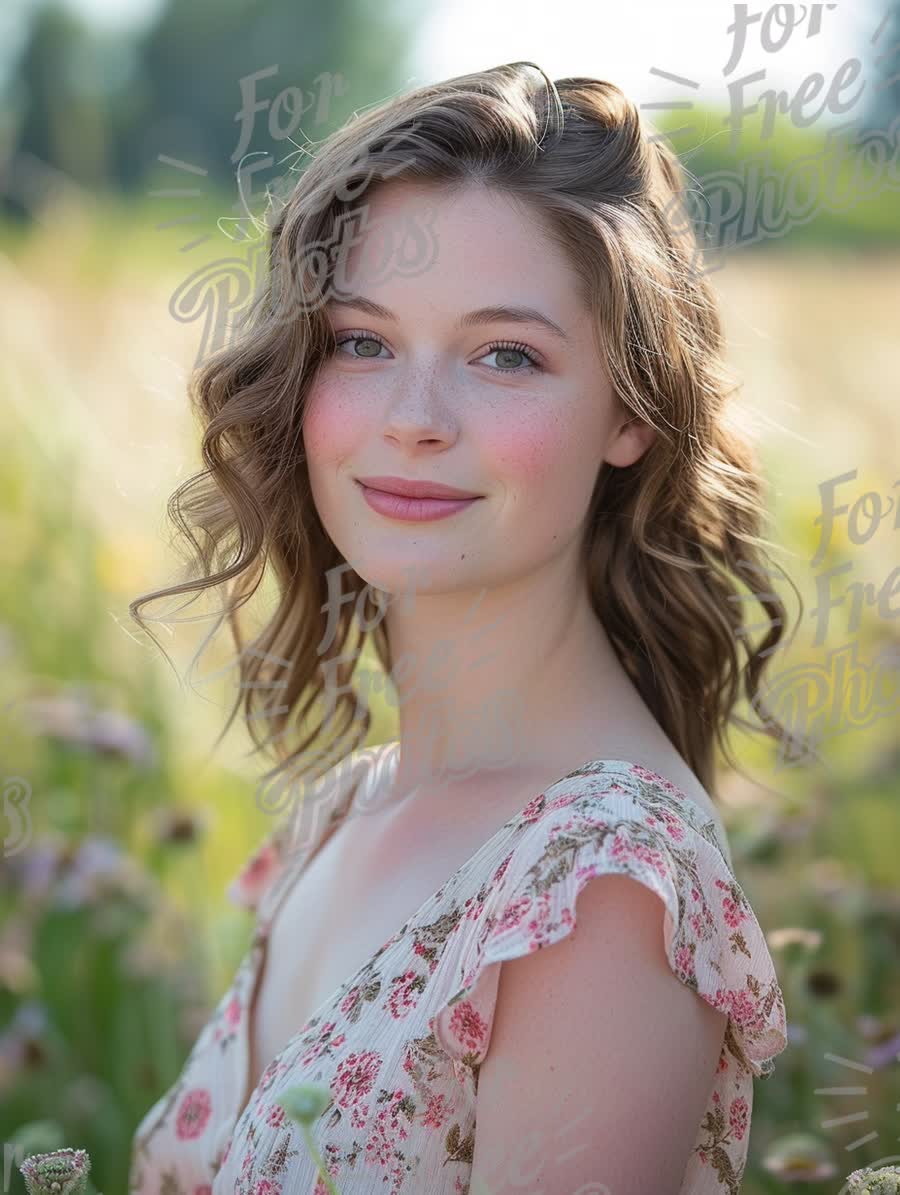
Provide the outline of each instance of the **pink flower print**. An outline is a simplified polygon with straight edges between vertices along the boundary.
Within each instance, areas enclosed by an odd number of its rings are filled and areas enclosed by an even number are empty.
[[[348,1016],[352,1012],[360,997],[360,990],[359,986],[354,986],[349,991],[340,1004],[339,1009],[344,1016]]]
[[[577,794],[572,793],[562,794],[551,801],[546,806],[547,811],[563,808],[573,803],[577,798]]]
[[[308,1065],[315,1061],[327,1048],[331,1033],[335,1027],[335,1022],[326,1022],[321,1028],[316,1039],[301,1057],[301,1065]]]
[[[372,1132],[368,1136],[366,1144],[366,1160],[368,1164],[379,1166],[387,1170],[394,1158],[397,1140],[406,1140],[409,1135],[407,1118],[401,1106],[406,1098],[402,1090],[396,1090],[390,1098],[390,1102],[383,1107],[376,1117]]]
[[[319,1058],[323,1054],[327,1047],[327,1042],[320,1040],[315,1040],[301,1056],[300,1061],[300,1065],[305,1067],[309,1066]]]
[[[507,869],[512,858],[512,854],[510,854],[500,864],[493,875],[490,883],[490,887],[493,888],[503,877]]]
[[[255,909],[262,895],[275,875],[280,863],[278,851],[274,843],[268,842],[263,845],[245,866],[227,890],[227,895],[235,904],[248,908]]]
[[[253,1186],[253,1195],[280,1195],[282,1189],[280,1184],[276,1184],[267,1178],[262,1178]]]
[[[643,780],[653,782],[661,779],[656,773],[649,770],[640,765],[634,764],[630,768],[631,774],[636,775]]]
[[[672,812],[667,810],[663,810],[660,815],[665,823],[666,831],[673,840],[680,842],[684,839],[684,829],[678,818]]]
[[[544,800],[544,794],[539,794],[532,799],[524,808],[521,813],[521,820],[527,822],[536,820],[541,816]]]
[[[533,914],[527,925],[532,940],[529,945],[532,951],[537,948],[545,928],[549,921],[551,909],[550,904],[550,891],[541,892],[536,905],[532,910]]]
[[[661,877],[666,877],[666,870],[663,856],[661,852],[638,842],[632,843],[627,837],[621,836],[617,830],[611,846],[611,856],[615,859],[635,859],[654,868]]]
[[[285,1111],[280,1105],[271,1105],[266,1121],[267,1124],[273,1127],[280,1127],[285,1123],[286,1115]]]
[[[483,1042],[487,1036],[488,1026],[470,1001],[464,1000],[457,1003],[450,1020],[450,1028],[456,1039],[470,1050],[477,1050]]]
[[[353,1052],[340,1062],[332,1082],[332,1090],[337,1104],[347,1110],[370,1093],[373,1087],[382,1063],[381,1055],[373,1051],[365,1051],[361,1053]]]
[[[240,1000],[235,996],[230,1001],[225,1010],[225,1019],[227,1024],[233,1028],[239,1024],[241,1016],[241,1010],[242,1006]]]
[[[346,1035],[342,1033],[332,1039],[330,1044],[333,1049],[339,1048],[343,1044],[346,1039]]]
[[[469,897],[465,903],[465,919],[470,920],[475,920],[481,913],[484,907],[484,902],[477,901],[474,897]]]
[[[693,976],[694,972],[694,958],[693,953],[689,946],[683,944],[675,953],[675,965],[677,970],[682,976],[689,977]]]
[[[358,1130],[362,1130],[365,1126],[369,1113],[369,1107],[368,1103],[363,1103],[351,1109],[350,1116],[352,1127]]]
[[[205,1128],[211,1114],[211,1098],[208,1090],[201,1088],[197,1088],[186,1093],[179,1108],[176,1125],[176,1135],[179,1140],[193,1139],[201,1135]]]
[[[760,1012],[754,997],[747,990],[737,990],[719,989],[716,994],[715,1004],[720,1010],[727,1011],[740,1029],[745,1030],[753,1030],[759,1028],[762,1020]]]
[[[497,933],[509,929],[516,928],[525,918],[532,904],[532,898],[526,894],[509,904],[503,912],[497,926]]]
[[[728,925],[732,928],[737,928],[747,916],[743,909],[730,897],[725,897],[722,904],[723,917]]]
[[[276,1058],[269,1064],[261,1076],[258,1086],[258,1090],[262,1092],[268,1090],[271,1086],[278,1070],[278,1062]]]
[[[445,1095],[441,1094],[431,1095],[423,1117],[423,1124],[428,1127],[439,1129],[451,1113],[451,1109]]]
[[[738,1142],[743,1138],[748,1126],[748,1106],[745,1097],[738,1097],[732,1101],[729,1112],[729,1120],[730,1126]]]
[[[402,1019],[411,1009],[415,1008],[418,998],[424,985],[423,979],[413,970],[408,970],[401,975],[396,977],[391,981],[392,989],[385,1003],[392,1016],[396,1019]]]

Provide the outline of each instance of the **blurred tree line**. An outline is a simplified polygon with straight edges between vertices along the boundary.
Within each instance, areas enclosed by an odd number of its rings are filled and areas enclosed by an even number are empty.
[[[138,32],[98,32],[54,0],[42,0],[30,9],[24,46],[5,84],[5,149],[0,150],[0,212],[28,221],[44,192],[55,185],[131,194],[145,189],[152,174],[172,180],[157,164],[160,153],[190,164],[237,197],[235,178],[241,158],[272,153],[279,162],[301,145],[321,141],[353,113],[412,85],[411,43],[419,15],[403,0],[385,0],[375,12],[361,0],[335,0],[324,6],[305,0],[166,0],[152,24]],[[748,107],[758,98],[757,112],[741,117],[740,137],[735,144],[728,104],[691,111],[693,132],[679,134],[680,119],[655,119],[690,172],[689,210],[709,246],[774,242],[790,231],[791,242],[862,245],[900,242],[897,148],[900,132],[900,0],[889,0],[874,55],[842,98],[861,93],[842,118],[852,131],[830,137],[825,121],[779,113],[767,129],[761,86],[745,94]],[[829,75],[802,115],[818,112],[834,80]],[[863,57],[864,45],[847,49],[847,58]]]
[[[6,81],[3,106],[8,115],[2,191],[7,215],[29,216],[29,164],[61,172],[70,183],[91,191],[139,192],[144,188],[160,153],[205,170],[209,182],[234,189],[235,153],[242,139],[243,124],[238,114],[244,106],[269,102],[252,116],[252,137],[241,153],[274,152],[279,159],[306,142],[320,140],[376,98],[401,90],[410,74],[409,47],[416,26],[401,0],[383,0],[375,17],[363,0],[205,0],[167,0],[149,27],[128,32],[97,30],[57,2],[43,0],[27,14],[28,30],[21,52]]]

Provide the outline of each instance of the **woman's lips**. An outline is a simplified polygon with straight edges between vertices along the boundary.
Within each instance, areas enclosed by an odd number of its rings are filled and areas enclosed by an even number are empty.
[[[369,506],[377,512],[388,517],[413,522],[430,521],[450,516],[470,506],[481,499],[477,497],[462,499],[416,498],[403,496],[374,489],[357,482]]]

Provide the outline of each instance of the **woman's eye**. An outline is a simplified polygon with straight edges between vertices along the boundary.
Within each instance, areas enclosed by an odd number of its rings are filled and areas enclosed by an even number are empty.
[[[380,348],[384,347],[384,342],[372,334],[354,333],[348,333],[338,337],[336,341],[336,348],[348,343],[366,346],[360,354],[352,353],[359,359],[374,358],[378,356]]]
[[[515,373],[536,371],[542,369],[542,363],[535,353],[525,345],[509,342],[498,342],[491,345],[486,356],[496,355],[498,364],[497,372]],[[515,363],[515,358],[524,358],[528,363],[524,365]]]

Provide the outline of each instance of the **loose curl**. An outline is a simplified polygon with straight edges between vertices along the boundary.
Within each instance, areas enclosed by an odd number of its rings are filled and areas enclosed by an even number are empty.
[[[128,609],[145,630],[140,607],[158,598],[225,585],[227,600],[216,626],[227,617],[238,652],[241,686],[223,735],[241,707],[257,750],[272,751],[278,764],[263,777],[281,784],[287,774],[319,776],[327,769],[326,726],[341,759],[367,737],[372,716],[351,683],[360,652],[370,638],[386,675],[393,669],[381,598],[344,560],[325,531],[314,506],[301,435],[307,392],[335,339],[323,308],[339,264],[332,247],[362,198],[389,177],[458,188],[474,182],[501,192],[539,217],[578,274],[580,299],[594,314],[597,350],[622,408],[657,430],[652,444],[631,467],[601,466],[587,515],[583,560],[592,605],[623,666],[661,727],[709,792],[713,790],[716,743],[734,767],[724,732],[729,723],[795,742],[767,711],[760,727],[733,713],[742,691],[759,714],[763,672],[785,632],[786,608],[773,589],[761,530],[764,521],[763,486],[751,448],[725,408],[737,386],[725,368],[723,331],[715,292],[697,265],[699,248],[681,202],[685,175],[676,154],[644,124],[634,104],[613,84],[584,76],[551,81],[533,62],[516,62],[416,89],[357,115],[312,155],[271,228],[267,278],[234,342],[196,369],[189,386],[190,403],[201,418],[204,468],[169,498],[168,514],[194,548],[193,577],[137,598]],[[278,604],[269,621],[246,649],[238,612],[262,583],[268,561],[276,577]],[[758,600],[767,614],[766,634],[752,646],[747,600]],[[335,619],[333,587],[338,576],[341,602]],[[326,674],[334,679],[324,710]]]

